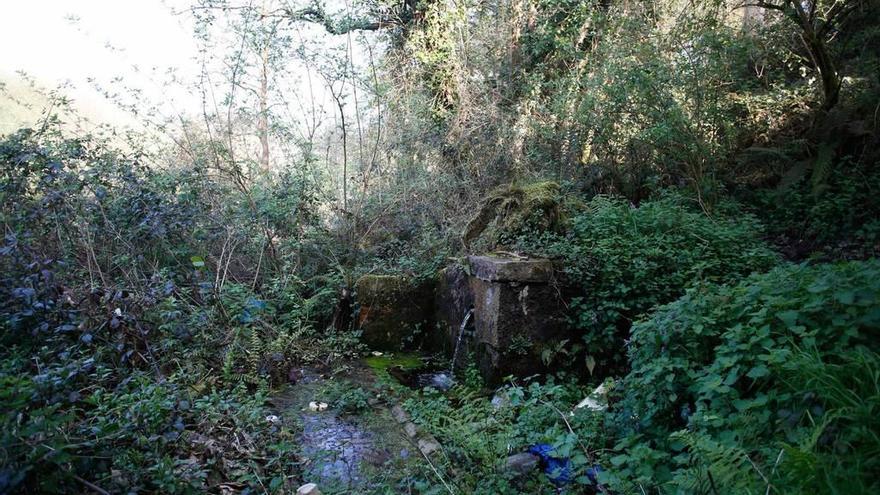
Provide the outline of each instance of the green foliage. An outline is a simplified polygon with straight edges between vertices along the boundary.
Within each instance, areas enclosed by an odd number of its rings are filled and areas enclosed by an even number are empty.
[[[662,487],[664,491],[705,491],[712,481],[720,492],[757,492],[770,484],[780,491],[795,493],[814,490],[818,492],[867,493],[878,489],[872,471],[876,469],[878,392],[876,331],[880,325],[880,262],[870,261],[816,266],[784,266],[736,285],[697,287],[633,327],[630,355],[632,370],[621,383],[625,394],[614,413],[623,435],[616,449],[623,453],[614,459],[616,480],[626,487],[633,483]]]
[[[570,375],[547,379],[546,383],[530,382],[505,386],[496,392],[494,401],[480,394],[479,389],[467,384],[457,386],[449,397],[426,389],[423,394],[406,401],[404,405],[416,423],[436,437],[443,447],[443,455],[437,467],[457,492],[481,494],[504,493],[556,493],[555,489],[538,470],[520,479],[514,479],[513,473],[503,472],[504,460],[509,455],[527,450],[529,446],[539,443],[552,444],[554,456],[571,458],[575,482],[570,488],[575,493],[579,490],[588,490],[591,485],[584,473],[591,465],[586,445],[602,444],[606,441],[602,418],[579,409],[570,414],[574,405],[588,393],[585,389],[574,384]]]
[[[317,397],[320,401],[328,403],[329,407],[342,413],[349,414],[357,414],[366,412],[371,407],[369,403],[371,395],[367,390],[350,382],[341,380],[332,380],[327,382],[317,393]]]
[[[774,190],[763,190],[751,195],[755,212],[763,218],[773,239],[790,258],[799,259],[808,257],[865,258],[877,255],[880,242],[880,202],[876,193],[880,185],[880,174],[873,165],[860,165],[849,159],[844,159],[837,164],[834,172],[823,172],[821,179],[803,177],[799,181]]]
[[[286,382],[291,366],[320,359],[327,365],[357,352],[356,335],[320,334],[313,329],[328,322],[328,287],[300,281],[300,274],[328,270],[319,263],[299,264],[301,271],[281,268],[298,254],[315,249],[312,234],[303,235],[304,227],[315,231],[308,195],[294,197],[290,183],[262,184],[249,202],[247,194],[209,176],[198,164],[170,169],[150,168],[142,154],[125,155],[96,137],[69,139],[49,123],[40,131],[23,130],[0,142],[0,217],[7,231],[0,249],[0,387],[3,466],[0,470],[0,492],[66,493],[86,490],[85,479],[111,492],[205,493],[224,481],[265,490],[264,480],[272,480],[273,492],[280,492],[298,469],[289,452],[293,432],[267,422],[266,386]],[[278,235],[296,235],[267,253],[264,224],[268,221]],[[299,215],[280,216],[279,209],[297,203]],[[253,265],[248,259],[273,258]]]
[[[211,26],[225,14],[239,53],[221,53],[230,90],[196,119],[183,118],[172,149],[130,135],[124,152],[100,138],[59,132],[60,118],[48,112],[40,130],[23,130],[0,140],[0,450],[0,493],[101,491],[120,493],[290,492],[298,478],[293,425],[267,420],[269,390],[287,383],[304,364],[332,367],[363,354],[357,331],[326,328],[338,307],[339,290],[363,274],[403,274],[423,283],[460,252],[461,232],[466,250],[504,246],[559,260],[572,322],[582,336],[532,350],[547,364],[585,360],[591,375],[630,371],[611,394],[609,413],[571,409],[589,391],[570,375],[503,387],[491,402],[473,364],[450,394],[420,391],[404,403],[414,420],[443,444],[436,464],[409,466],[374,491],[440,493],[449,482],[456,493],[555,493],[542,474],[515,479],[502,471],[505,456],[545,442],[574,464],[573,492],[589,491],[586,471],[596,460],[605,468],[603,478],[618,493],[877,493],[880,367],[877,349],[879,263],[785,266],[761,276],[780,260],[761,240],[762,225],[790,259],[869,258],[878,254],[877,104],[880,44],[876,2],[811,2],[810,23],[797,25],[789,10],[743,21],[740,2],[521,0],[502,2],[372,2],[335,21],[317,3],[304,10],[234,7],[208,0],[191,10],[203,48],[212,47]],[[359,14],[379,14],[381,27],[395,26],[382,61],[370,60],[371,78],[357,73],[351,42],[328,59],[294,39],[282,16],[299,16],[337,33],[362,25]],[[332,88],[342,132],[329,128],[315,106],[306,129],[275,114],[289,108],[280,76],[294,52]],[[372,393],[341,379],[320,391],[319,398],[347,416],[367,413]],[[775,184],[782,178],[782,188],[747,194],[754,216],[722,197],[727,185]],[[262,54],[263,91],[253,91],[251,52]],[[266,151],[259,164],[250,154],[253,122]],[[518,337],[507,352],[525,356],[535,344]],[[331,198],[339,166],[346,199]],[[394,359],[370,361],[374,369],[414,362]],[[661,191],[670,186],[689,190],[695,201]],[[571,198],[611,193],[580,205]],[[840,102],[827,89],[840,83]],[[50,103],[70,104],[57,92]]]
[[[4,405],[0,436],[6,457],[0,477],[0,489],[6,492],[65,493],[85,489],[77,479],[101,477],[100,486],[111,492],[137,490],[171,493],[204,493],[211,475],[249,483],[257,476],[291,471],[292,463],[282,463],[268,469],[258,468],[251,462],[253,458],[271,454],[267,445],[291,436],[287,431],[271,431],[265,420],[264,396],[239,389],[201,394],[191,392],[193,384],[177,374],[159,383],[150,373],[113,370],[85,349],[75,347],[72,351],[58,355],[46,349],[30,356],[42,363],[42,372],[35,372],[17,349],[8,351],[2,362],[2,398]],[[242,435],[253,440],[246,450],[236,452],[231,442],[234,435]]]
[[[777,256],[758,239],[760,228],[753,216],[740,212],[733,205],[726,205],[709,215],[692,207],[682,196],[668,195],[657,200],[644,202],[637,208],[618,198],[596,197],[581,210],[572,214],[569,230],[564,237],[545,233],[536,241],[534,236],[521,238],[521,247],[559,259],[565,276],[576,289],[570,308],[574,326],[581,331],[590,355],[595,356],[600,372],[608,373],[622,366],[625,356],[624,340],[628,337],[630,323],[656,306],[676,299],[689,287],[702,282],[722,282],[734,281],[754,271],[763,271],[777,263]]]
[[[433,119],[441,121],[449,117],[449,111],[457,102],[459,98],[457,83],[458,60],[456,54],[456,36],[465,21],[465,12],[463,8],[436,3],[427,5],[422,15],[424,16],[420,28],[410,35],[405,46],[406,52],[417,65],[421,74],[425,77],[426,88],[431,99],[430,114]]]

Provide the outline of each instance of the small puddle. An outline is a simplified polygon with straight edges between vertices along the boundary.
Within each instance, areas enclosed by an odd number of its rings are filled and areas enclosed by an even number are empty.
[[[448,369],[443,369],[436,365],[426,364],[425,360],[417,356],[409,354],[393,354],[368,357],[365,363],[380,376],[388,377],[407,387],[418,390],[428,386],[441,391],[447,391],[455,384],[454,377],[450,374]]]
[[[390,376],[391,376],[400,383],[412,389],[421,389],[427,387],[431,387],[440,391],[446,391],[453,387],[455,382],[453,377],[446,371],[433,370],[424,367],[411,370],[405,370],[397,368],[392,368],[388,370]]]

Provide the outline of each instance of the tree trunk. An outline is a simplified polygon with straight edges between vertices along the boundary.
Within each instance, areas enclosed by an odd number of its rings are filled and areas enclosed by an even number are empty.
[[[268,93],[269,49],[267,40],[262,49],[261,56],[262,62],[259,95],[259,112],[257,124],[258,135],[261,146],[260,166],[263,174],[268,175],[270,171],[269,136],[268,113]]]
[[[816,37],[806,40],[809,46],[820,74],[822,83],[824,100],[822,109],[829,110],[838,103],[841,83],[837,70],[824,42]]]
[[[827,49],[827,45],[816,30],[812,13],[805,11],[803,5],[797,0],[789,0],[789,4],[794,10],[796,19],[802,31],[807,48],[820,74],[823,92],[823,110],[829,110],[835,106],[839,100],[840,84],[840,78],[834,63]]]

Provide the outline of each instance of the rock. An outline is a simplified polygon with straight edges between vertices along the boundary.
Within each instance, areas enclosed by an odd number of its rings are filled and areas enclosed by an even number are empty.
[[[429,456],[440,449],[440,445],[435,441],[426,439],[422,439],[418,441],[418,448],[425,456]]]
[[[420,283],[406,277],[382,275],[364,275],[355,284],[356,298],[360,308],[357,323],[362,332],[363,342],[372,349],[395,350],[403,349],[405,342],[418,346],[418,342],[411,342],[414,329],[427,327],[427,320],[433,312],[433,285],[429,283]]]
[[[296,495],[321,495],[320,491],[315,483],[308,483],[301,486],[297,489]]]
[[[514,476],[518,476],[526,474],[535,470],[538,466],[540,460],[538,456],[528,453],[520,453],[509,456],[505,461],[504,471]]]
[[[289,383],[294,384],[298,382],[301,377],[301,371],[296,368],[291,368],[288,372],[288,379]]]
[[[445,373],[436,373],[431,375],[428,385],[429,386],[438,390],[443,391],[447,391],[454,385],[454,381],[452,377]]]
[[[394,405],[391,409],[391,413],[395,420],[399,423],[405,423],[409,421],[408,415],[403,409],[400,405]]]
[[[404,424],[404,430],[407,435],[411,438],[413,438],[417,436],[417,428],[415,424],[411,422],[408,422]]]
[[[511,405],[511,401],[507,394],[503,393],[496,393],[491,400],[491,404],[495,410],[505,408]]]
[[[552,262],[545,259],[530,259],[504,258],[492,256],[470,256],[468,259],[471,267],[471,271],[477,278],[489,282],[543,283],[549,282],[553,272]]]

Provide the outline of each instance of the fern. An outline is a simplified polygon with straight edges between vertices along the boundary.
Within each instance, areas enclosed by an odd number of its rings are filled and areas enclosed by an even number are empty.
[[[250,339],[246,352],[247,356],[248,369],[246,375],[247,380],[251,383],[258,383],[261,372],[261,365],[264,359],[265,351],[264,345],[257,329],[255,328],[251,330]]]
[[[234,369],[235,353],[233,346],[229,346],[224,356],[223,364],[222,369],[222,376],[224,380],[228,382],[232,381],[233,373]]]
[[[679,472],[673,480],[684,493],[709,493],[713,494],[736,493],[757,493],[767,486],[762,486],[760,475],[753,466],[747,454],[737,446],[725,445],[704,434],[681,430],[670,435],[670,439],[680,441],[686,446],[690,463],[689,468]]]

